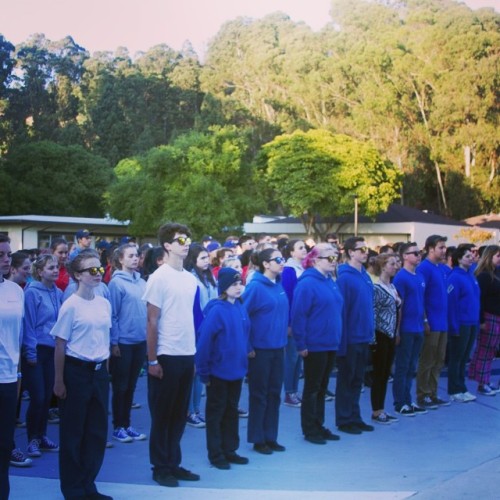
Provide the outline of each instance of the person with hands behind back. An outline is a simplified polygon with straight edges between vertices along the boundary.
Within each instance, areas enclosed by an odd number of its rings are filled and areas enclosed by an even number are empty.
[[[219,298],[210,301],[204,311],[205,316],[200,329],[196,357],[196,367],[202,382],[207,386],[206,419],[206,436],[209,462],[215,467],[222,470],[230,469],[230,464],[248,464],[248,459],[236,453],[240,442],[238,428],[239,424],[238,403],[240,397],[243,379],[247,371],[250,347],[248,343],[250,326],[248,315],[241,303],[240,297],[243,289],[241,274],[237,270],[228,267],[220,269],[218,286]]]

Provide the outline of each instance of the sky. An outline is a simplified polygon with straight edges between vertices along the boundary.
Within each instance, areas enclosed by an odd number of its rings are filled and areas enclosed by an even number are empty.
[[[136,0],[85,0],[81,3],[74,0],[0,0],[0,34],[15,45],[26,40],[33,33],[44,33],[49,40],[59,40],[70,34],[76,42],[91,52],[100,51],[113,51],[120,46],[127,47],[132,56],[138,51],[145,51],[157,44],[165,43],[178,51],[186,40],[190,40],[197,54],[203,55],[211,38],[216,35],[222,24],[239,16],[259,18],[276,11],[286,12],[294,21],[303,21],[315,30],[319,30],[330,21],[331,0]],[[463,0],[472,8],[488,6],[500,11],[500,0]]]

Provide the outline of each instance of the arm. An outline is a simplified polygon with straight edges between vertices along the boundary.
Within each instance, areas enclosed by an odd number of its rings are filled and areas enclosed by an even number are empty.
[[[61,399],[66,399],[66,388],[64,382],[64,376],[65,354],[67,341],[59,337],[56,337],[55,350],[54,356],[55,376],[54,388],[53,391],[56,396]]]
[[[308,287],[299,285],[295,292],[295,300],[292,306],[291,317],[291,325],[293,334],[296,344],[298,353],[303,357],[306,357],[308,353],[307,346],[307,323],[312,301],[312,292],[306,288]]]
[[[121,355],[120,350],[118,345],[119,341],[119,317],[121,312],[122,298],[123,292],[119,287],[113,279],[108,286],[110,297],[111,308],[112,314],[112,325],[110,333],[111,354],[118,357]]]
[[[38,304],[37,295],[28,289],[25,293],[25,304],[24,329],[22,340],[22,348],[23,354],[26,358],[28,363],[34,366],[37,362],[37,344],[36,327]]]
[[[148,302],[147,305],[147,351],[148,361],[157,361],[157,352],[158,330],[158,321],[162,310],[159,307],[155,306]],[[157,364],[152,366],[148,366],[148,372],[151,376],[156,377],[161,379],[163,377],[163,373],[161,365]]]

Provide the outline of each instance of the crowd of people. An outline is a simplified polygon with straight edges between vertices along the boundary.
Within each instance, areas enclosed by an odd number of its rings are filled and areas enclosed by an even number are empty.
[[[492,362],[500,345],[500,246],[494,245],[479,248],[469,243],[447,248],[445,236],[430,235],[421,250],[416,242],[401,242],[371,250],[362,237],[351,237],[342,242],[332,233],[319,243],[269,235],[229,237],[221,244],[208,235],[193,243],[188,226],[169,222],[159,229],[157,246],[148,243],[139,247],[130,237],[116,243],[100,242],[91,250],[92,234],[86,230],[77,231],[74,246],[62,238],[54,238],[49,249],[38,252],[11,251],[9,237],[0,234],[0,500],[9,498],[9,465],[24,467],[47,452],[59,452],[60,489],[66,499],[110,499],[94,485],[108,443],[108,409],[111,384],[112,439],[122,443],[149,439],[131,425],[134,391],[141,370],[147,372],[150,417],[149,452],[154,481],[163,486],[176,487],[180,481],[198,481],[201,476],[182,467],[181,441],[186,425],[205,429],[208,461],[215,468],[225,470],[248,463],[250,458],[240,455],[239,417],[248,416],[247,440],[258,454],[269,455],[287,450],[279,441],[280,403],[300,409],[301,430],[306,441],[317,446],[342,438],[325,425],[325,402],[335,394],[335,424],[339,432],[356,435],[375,430],[374,424],[389,425],[403,417],[414,417],[453,403],[465,403],[500,392],[491,379]],[[26,454],[13,439],[19,416],[21,390],[30,394],[26,417]],[[364,386],[370,387],[371,408],[370,424],[360,413],[360,396]],[[60,423],[59,444],[47,437],[47,424],[52,419]],[[447,395],[439,393],[439,377],[446,362],[448,367]],[[248,413],[240,399],[244,379],[248,382]],[[393,377],[392,398],[387,397],[388,381]],[[328,388],[336,368],[336,388]],[[207,397],[204,412],[201,403],[204,389]],[[411,389],[416,374],[416,391]]]

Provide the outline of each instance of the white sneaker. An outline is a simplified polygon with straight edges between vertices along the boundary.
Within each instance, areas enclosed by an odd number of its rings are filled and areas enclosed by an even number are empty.
[[[463,393],[458,393],[450,395],[450,400],[455,402],[462,403],[466,402],[465,397]]]
[[[476,396],[467,391],[468,392],[463,393],[464,401],[467,402],[475,401],[477,398]]]

